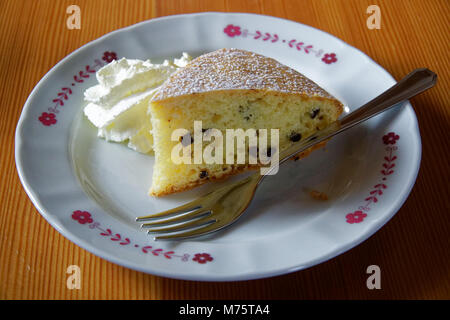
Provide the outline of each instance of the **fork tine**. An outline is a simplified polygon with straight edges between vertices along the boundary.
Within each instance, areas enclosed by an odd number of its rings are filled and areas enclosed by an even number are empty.
[[[156,241],[163,240],[161,241],[168,240],[170,241],[175,240],[182,240],[197,237],[211,233],[223,228],[223,226],[218,228],[215,223],[208,223],[210,224],[205,224],[201,225],[197,228],[185,232],[169,234],[167,235],[157,235],[153,237],[153,240]]]
[[[196,200],[169,210],[164,211],[157,213],[145,216],[137,217],[135,221],[139,222],[156,219],[157,218],[162,218],[169,217],[180,214],[185,213],[199,209],[203,208],[202,207],[199,203],[199,199],[196,199]]]
[[[213,218],[211,218],[208,213],[208,215],[204,215],[203,217],[197,219],[185,221],[184,223],[174,225],[170,225],[165,227],[152,228],[148,229],[148,233],[169,233],[181,231],[212,224],[216,222],[217,222],[217,220]]]
[[[163,226],[169,224],[179,223],[188,221],[196,218],[200,218],[210,214],[213,212],[210,210],[206,210],[201,208],[193,211],[189,211],[186,213],[178,214],[174,216],[169,216],[169,218],[154,219],[156,220],[154,221],[148,222],[141,225],[142,228],[156,227]]]

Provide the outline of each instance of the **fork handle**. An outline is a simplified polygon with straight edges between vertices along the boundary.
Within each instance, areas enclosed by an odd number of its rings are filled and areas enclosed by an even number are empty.
[[[396,84],[375,98],[356,110],[341,119],[334,122],[306,139],[292,145],[287,149],[281,152],[279,163],[280,164],[286,161],[297,154],[350,128],[372,117],[393,107],[399,103],[412,97],[434,86],[437,80],[437,75],[429,69],[421,68],[413,71]],[[271,167],[264,175],[259,175],[258,184],[262,181],[264,177],[271,174],[275,167]]]
[[[353,112],[349,114],[340,120],[341,131],[345,130],[382,112],[389,109],[398,103],[408,99],[434,86],[437,80],[437,75],[429,69],[421,68],[413,71],[396,84],[375,98]]]

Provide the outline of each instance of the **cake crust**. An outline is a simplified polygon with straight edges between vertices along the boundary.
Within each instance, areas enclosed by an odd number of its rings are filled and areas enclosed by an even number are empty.
[[[302,95],[309,98],[320,98],[337,100],[314,82],[295,70],[271,58],[240,49],[224,48],[219,50],[205,54],[191,61],[183,68],[171,75],[153,97],[151,101],[156,102],[182,96],[221,90],[260,90]]]

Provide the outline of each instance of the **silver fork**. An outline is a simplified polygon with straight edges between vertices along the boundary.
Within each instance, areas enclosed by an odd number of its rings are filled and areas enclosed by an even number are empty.
[[[234,223],[244,212],[252,200],[258,186],[274,167],[272,167],[263,176],[259,171],[242,180],[235,182],[230,182],[224,186],[184,205],[163,212],[136,218],[137,222],[147,222],[142,224],[142,228],[148,228],[148,233],[159,234],[155,236],[153,240],[179,240],[201,236],[218,231]],[[293,156],[358,124],[394,106],[398,103],[408,99],[434,86],[437,80],[437,75],[428,69],[423,68],[414,70],[394,86],[353,112],[307,138],[293,144],[279,155],[279,165]]]

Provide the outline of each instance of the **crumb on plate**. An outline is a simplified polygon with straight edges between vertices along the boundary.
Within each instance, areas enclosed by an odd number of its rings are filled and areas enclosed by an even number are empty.
[[[317,200],[324,201],[328,200],[328,195],[323,192],[322,192],[315,190],[313,190],[309,192],[309,194],[313,199]]]

